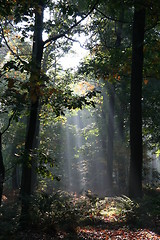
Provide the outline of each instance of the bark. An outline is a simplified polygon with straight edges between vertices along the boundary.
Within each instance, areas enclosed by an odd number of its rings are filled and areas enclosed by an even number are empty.
[[[39,145],[39,137],[40,125],[40,121],[39,117],[37,117],[36,128],[35,137],[36,135],[35,140],[34,144],[33,142],[33,147],[35,150],[35,154],[36,152],[34,159],[34,161],[32,163],[32,172],[31,187],[31,193],[35,193],[34,192],[36,189],[38,184],[37,177],[37,160],[38,162],[37,152]],[[39,102],[38,113],[39,113],[41,108],[41,104]]]
[[[12,176],[12,189],[15,190],[19,189],[20,183],[20,177],[19,168],[18,164],[16,164],[13,169]]]
[[[10,127],[11,121],[14,116],[15,113],[15,111],[9,119],[7,127],[1,132],[0,133],[0,207],[1,205],[3,190],[3,186],[5,178],[5,168],[3,160],[2,147],[2,136],[8,129]]]
[[[129,196],[133,198],[142,197],[142,164],[143,160],[142,139],[142,108],[141,104],[142,94],[143,62],[143,44],[144,40],[145,22],[145,8],[140,8],[136,9],[135,7],[133,23],[132,49],[132,62],[131,85],[130,108],[130,149],[131,153],[130,162],[129,187]]]
[[[44,46],[48,43],[55,41],[60,38],[65,36],[68,33],[75,27],[93,11],[98,1],[94,5],[85,17],[78,21],[74,24],[67,30],[57,35],[50,38],[43,42],[42,40],[43,22],[43,18],[44,4],[45,0],[39,0],[38,6],[36,6],[35,11],[35,24],[32,55],[32,62],[30,82],[30,86],[31,104],[30,111],[29,122],[27,130],[25,145],[25,151],[23,164],[22,169],[21,193],[22,198],[21,225],[25,226],[29,220],[29,199],[31,195],[32,182],[33,170],[32,166],[34,165],[33,160],[34,162],[33,156],[35,149],[36,136],[36,132],[38,116],[38,111],[40,106],[39,99],[39,93],[38,95],[39,87],[39,83],[41,71],[41,65],[43,53]]]
[[[108,135],[107,152],[107,189],[112,195],[113,187],[113,165],[114,145],[114,119],[115,101],[115,94],[114,85],[109,83],[108,82],[109,86],[108,90],[109,94],[109,105],[108,122]]]
[[[108,124],[108,134],[107,153],[107,189],[109,189],[109,191],[112,195],[113,189],[113,168],[114,150],[114,124],[115,106],[115,89],[114,84],[112,84],[108,83],[109,102]],[[124,11],[123,8],[120,15],[120,19],[123,21],[116,24],[115,22],[115,29],[116,39],[115,46],[116,48],[120,48],[122,39],[122,31],[124,15]]]
[[[1,205],[3,191],[3,187],[5,176],[5,169],[3,161],[2,148],[2,133],[0,133],[0,207]]]
[[[40,0],[39,6],[35,9],[35,24],[33,44],[32,57],[32,63],[30,80],[30,84],[31,88],[30,89],[31,103],[30,110],[29,121],[27,129],[25,144],[25,151],[23,163],[22,168],[21,193],[22,199],[21,222],[26,223],[29,221],[29,205],[30,207],[29,199],[31,195],[32,191],[32,189],[33,171],[34,171],[33,166],[35,165],[34,160],[35,148],[35,144],[37,141],[37,136],[36,132],[38,120],[39,104],[39,92],[38,94],[39,87],[39,83],[41,72],[41,64],[43,53],[43,43],[42,39],[43,21],[43,4]]]

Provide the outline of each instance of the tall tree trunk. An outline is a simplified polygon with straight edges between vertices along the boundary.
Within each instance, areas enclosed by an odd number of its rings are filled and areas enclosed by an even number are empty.
[[[142,164],[143,160],[142,137],[142,105],[141,107],[142,94],[143,62],[143,44],[144,40],[145,22],[145,9],[140,7],[135,7],[134,14],[133,25],[132,48],[132,62],[131,85],[130,108],[130,148],[131,152],[130,165],[129,188],[129,196],[133,198],[142,197]]]
[[[1,205],[3,190],[3,186],[5,175],[5,169],[3,161],[2,148],[2,135],[0,132],[0,207]]]
[[[108,134],[107,153],[107,187],[109,190],[112,195],[113,189],[113,167],[114,149],[114,124],[115,106],[115,88],[114,84],[108,83],[109,102],[108,124]],[[124,15],[124,9],[122,9],[120,14],[120,18],[122,21],[121,23],[120,21],[116,27],[116,22],[115,25],[115,29],[116,39],[115,46],[116,48],[120,48],[122,39],[122,31]]]
[[[20,181],[19,167],[17,163],[13,168],[12,175],[12,189],[15,190],[19,189],[19,181],[20,183],[19,179]]]
[[[115,92],[114,85],[110,83],[108,83],[109,102],[108,120],[108,134],[107,151],[107,190],[108,190],[111,195],[113,191],[113,165],[114,143],[114,119],[115,101]]]
[[[38,162],[37,152],[39,145],[39,138],[40,124],[40,120],[38,115],[36,125],[35,140],[34,138],[35,142],[33,144],[33,148],[35,149],[36,153],[34,157],[34,161],[32,163],[32,172],[31,187],[31,192],[34,192],[36,189],[38,184],[37,175],[37,160]],[[39,103],[38,112],[38,114],[41,110],[41,103]]]
[[[14,112],[9,119],[8,125],[6,127],[1,133],[0,131],[0,204],[1,206],[2,197],[3,189],[3,185],[5,178],[5,168],[3,160],[2,147],[2,136],[8,129],[10,127],[11,121],[15,114],[15,112]]]
[[[30,81],[30,90],[31,104],[30,109],[29,122],[27,128],[26,138],[25,143],[25,151],[23,164],[22,169],[21,192],[22,199],[21,222],[26,224],[29,219],[29,198],[32,192],[32,185],[33,173],[35,146],[37,134],[36,133],[37,125],[38,121],[39,103],[39,89],[41,70],[41,64],[43,53],[43,43],[42,39],[43,23],[43,1],[39,1],[39,5],[35,8],[35,24],[33,44],[32,57],[32,61]]]

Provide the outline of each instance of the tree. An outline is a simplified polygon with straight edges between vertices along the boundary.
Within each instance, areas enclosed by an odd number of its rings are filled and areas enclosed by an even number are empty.
[[[22,196],[22,207],[21,214],[22,218],[28,214],[29,210],[29,206],[28,199],[27,197],[31,195],[32,184],[32,172],[34,143],[36,140],[36,131],[38,119],[39,100],[39,96],[38,89],[40,82],[41,68],[41,64],[43,53],[43,43],[42,39],[43,25],[44,3],[43,1],[40,1],[38,5],[35,9],[35,17],[34,34],[33,39],[32,58],[31,65],[30,86],[31,84],[30,90],[31,100],[29,120],[25,143],[25,151],[23,164],[22,171],[21,192]]]
[[[130,108],[130,145],[131,155],[130,164],[129,187],[129,196],[134,198],[138,197],[142,197],[142,164],[143,160],[142,131],[142,104],[141,106],[142,96],[143,66],[143,46],[144,42],[145,22],[145,9],[143,6],[135,5],[134,15],[133,20],[133,27],[132,50],[132,62],[131,85]]]
[[[1,207],[1,202],[3,190],[3,185],[5,177],[5,169],[3,161],[2,150],[2,133],[0,133],[0,205]]]
[[[32,192],[32,179],[37,147],[38,127],[39,114],[41,105],[39,101],[48,102],[48,98],[52,98],[52,105],[56,115],[63,113],[62,108],[68,107],[69,109],[79,107],[81,108],[83,104],[88,104],[88,100],[85,98],[91,98],[91,94],[81,97],[72,96],[70,89],[67,93],[60,90],[57,90],[53,87],[54,83],[52,79],[50,79],[51,86],[48,88],[49,78],[44,71],[48,68],[44,67],[46,63],[45,57],[43,58],[44,51],[49,45],[53,52],[52,44],[55,46],[55,41],[59,41],[59,47],[61,43],[60,39],[71,33],[82,21],[86,17],[94,10],[94,7],[98,1],[92,6],[90,10],[86,13],[87,9],[82,6],[82,13],[73,5],[60,2],[47,2],[43,1],[28,3],[22,1],[21,4],[15,4],[13,17],[15,21],[13,25],[8,21],[9,24],[17,28],[16,23],[23,21],[24,27],[22,25],[22,29],[18,27],[19,33],[18,37],[23,44],[26,36],[28,38],[27,31],[33,30],[32,23],[34,23],[34,30],[32,54],[32,59],[24,59],[19,53],[17,45],[12,49],[11,42],[7,41],[8,37],[5,37],[5,33],[11,33],[10,28],[8,31],[4,22],[5,27],[1,23],[1,31],[4,42],[15,59],[16,60],[11,60],[6,63],[3,68],[4,72],[13,70],[26,71],[30,76],[23,84],[18,86],[24,88],[28,91],[27,93],[27,97],[30,113],[26,133],[25,147],[22,165],[22,178],[21,185],[22,207],[22,216],[21,220],[23,220],[23,216],[27,216],[29,205],[28,199]],[[55,18],[56,24],[50,20],[44,23],[43,16],[44,9],[48,7],[51,11]],[[19,94],[19,90],[14,91],[14,79],[6,77],[8,84],[8,90]],[[43,41],[42,38],[43,26],[49,35],[47,40]],[[81,20],[77,20],[78,16],[80,16]],[[71,15],[74,21],[71,21]],[[31,27],[29,21],[31,21]]]
[[[55,2],[46,3],[46,1],[41,0],[33,2],[31,7],[34,9],[35,18],[34,19],[34,34],[33,38],[32,59],[27,68],[29,67],[30,76],[29,83],[30,105],[29,121],[28,123],[25,144],[25,150],[22,171],[22,178],[21,189],[22,201],[21,222],[24,223],[28,222],[29,212],[29,198],[31,194],[32,174],[35,150],[35,143],[37,136],[36,131],[38,119],[41,95],[43,95],[42,90],[44,86],[44,75],[42,72],[42,61],[44,48],[49,44],[54,42],[70,33],[73,29],[79,25],[93,10],[98,1],[95,2],[87,14],[83,13],[80,20],[76,19],[80,12],[76,10],[76,13],[74,13],[75,8],[69,5],[62,2],[54,3]],[[51,34],[47,40],[43,41],[42,38],[44,23],[43,14],[44,16],[44,9],[48,6],[55,9],[59,7],[59,13],[55,12],[55,16],[57,13],[57,18],[54,20],[57,21],[57,34],[55,34],[55,29],[52,31],[51,29]],[[17,9],[17,21],[23,19]],[[30,11],[30,6],[27,6],[27,14],[33,14],[32,10]],[[22,3],[23,14],[26,15],[25,2],[24,5]],[[74,25],[69,17],[74,17]],[[52,23],[50,20],[50,26]],[[68,24],[70,25],[68,28]],[[63,23],[62,18],[64,21]]]
[[[114,165],[118,165],[115,160],[115,157],[117,150],[114,146],[117,139],[118,133],[114,138],[116,131],[121,131],[121,136],[123,135],[122,131],[124,131],[123,125],[124,121],[124,115],[122,111],[119,114],[117,109],[123,107],[124,103],[119,101],[120,97],[120,92],[125,91],[121,89],[128,84],[129,74],[125,71],[125,66],[129,67],[129,61],[125,60],[129,58],[129,49],[131,41],[130,40],[129,24],[131,24],[131,20],[132,12],[130,8],[128,9],[124,2],[125,1],[118,2],[108,1],[107,4],[102,2],[97,8],[93,19],[92,20],[91,31],[92,35],[91,44],[91,49],[92,57],[89,62],[87,67],[90,73],[92,68],[95,74],[96,78],[101,79],[103,82],[104,87],[102,91],[104,91],[103,98],[103,111],[102,118],[103,122],[102,126],[102,142],[104,151],[106,156],[105,157],[107,165],[106,178],[106,187],[110,193],[113,192],[113,174],[116,175],[120,174],[117,169],[118,168],[114,169]],[[115,118],[121,121],[121,130],[117,129]],[[125,137],[119,139],[119,143],[122,147],[122,140],[124,145]],[[105,129],[104,125],[107,125],[107,129]],[[116,160],[119,161],[120,157],[119,156]],[[125,105],[128,105],[128,102],[125,102]],[[125,159],[125,156],[122,156],[123,160]],[[120,98],[124,99],[124,95]],[[84,69],[85,69],[85,64],[83,65]],[[106,92],[107,96],[105,97]]]
[[[9,119],[8,125],[7,126],[4,130],[0,132],[0,207],[1,205],[2,196],[3,190],[3,185],[5,178],[5,168],[3,159],[2,148],[2,136],[8,129],[11,123],[12,118],[13,118],[15,113],[13,113]]]

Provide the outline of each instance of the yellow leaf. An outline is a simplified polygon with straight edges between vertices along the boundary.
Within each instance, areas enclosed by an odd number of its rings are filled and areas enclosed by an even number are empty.
[[[156,152],[156,157],[158,158],[160,155],[160,150],[159,148]]]

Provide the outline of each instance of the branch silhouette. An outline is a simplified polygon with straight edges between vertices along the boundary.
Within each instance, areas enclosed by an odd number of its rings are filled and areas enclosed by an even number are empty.
[[[61,33],[53,36],[49,38],[43,42],[43,45],[47,45],[45,44],[49,43],[53,41],[55,41],[60,38],[63,37],[71,32],[72,30],[73,29],[77,26],[92,13],[96,7],[97,3],[98,5],[99,0],[97,0],[91,8],[89,12],[87,14],[74,24],[65,31],[64,31]]]

